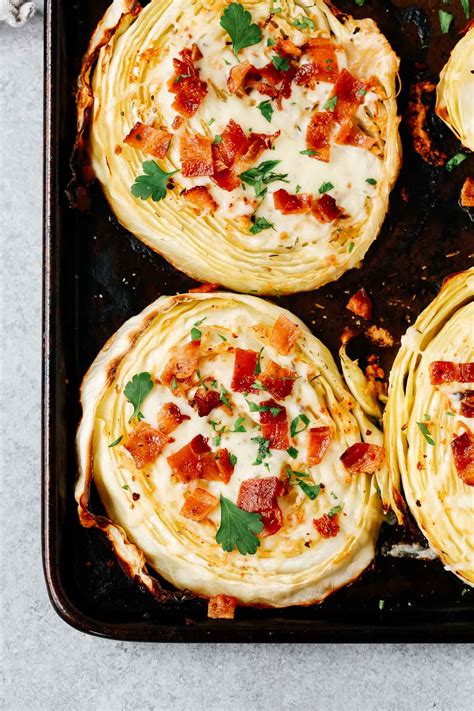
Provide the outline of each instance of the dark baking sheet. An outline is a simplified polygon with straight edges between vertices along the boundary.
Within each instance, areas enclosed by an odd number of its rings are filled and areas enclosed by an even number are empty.
[[[114,638],[153,641],[461,641],[473,640],[473,592],[438,563],[386,557],[379,552],[373,566],[357,581],[317,606],[279,610],[239,609],[235,622],[207,620],[205,602],[195,599],[184,602],[173,597],[161,606],[123,574],[102,534],[79,526],[73,494],[76,473],[74,438],[79,417],[78,388],[85,370],[108,337],[127,319],[162,294],[186,291],[196,284],[169,265],[119,226],[97,186],[91,190],[91,210],[84,214],[70,208],[65,190],[71,176],[68,164],[74,138],[75,117],[73,95],[82,56],[91,33],[109,0],[46,0],[45,169],[43,545],[45,573],[53,606],[68,623],[83,631]],[[358,355],[377,352],[387,372],[398,347],[401,334],[437,292],[444,277],[469,265],[474,252],[474,230],[470,215],[458,206],[459,191],[466,175],[474,173],[473,155],[451,173],[425,164],[413,150],[410,136],[403,124],[404,163],[382,231],[366,258],[362,270],[352,270],[337,282],[315,292],[298,294],[277,300],[304,320],[336,355],[342,328],[354,322],[345,305],[349,295],[364,285],[373,297],[376,322],[387,327],[397,340],[393,348],[379,351],[360,338],[353,343]],[[373,16],[402,59],[399,110],[405,112],[410,84],[421,79],[436,79],[465,21],[458,0],[446,6],[442,0],[418,2],[367,0],[363,8],[348,0],[337,5],[357,16]],[[453,156],[461,147],[451,133],[434,116],[428,124],[437,145]],[[384,524],[378,551],[402,540],[420,539],[416,529],[406,531]],[[456,14],[449,35],[439,35],[438,9]]]

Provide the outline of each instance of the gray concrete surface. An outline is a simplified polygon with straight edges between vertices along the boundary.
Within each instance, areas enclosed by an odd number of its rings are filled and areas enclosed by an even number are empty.
[[[141,645],[94,639],[72,630],[56,616],[49,604],[42,575],[40,545],[40,488],[41,250],[42,160],[42,18],[38,15],[21,30],[0,26],[0,152],[1,328],[0,341],[2,349],[0,398],[1,416],[1,543],[2,649],[0,707],[5,710],[72,711],[85,708],[109,711],[159,709],[202,711],[239,710],[349,710],[353,711],[431,709],[466,711],[473,709],[472,647],[458,645],[370,646],[337,645],[315,646]]]

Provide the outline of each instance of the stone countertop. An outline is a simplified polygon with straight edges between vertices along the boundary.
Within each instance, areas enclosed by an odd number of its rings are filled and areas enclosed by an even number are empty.
[[[42,18],[39,14],[20,30],[0,25],[0,129],[1,336],[2,495],[1,499],[3,683],[0,688],[0,708],[10,711],[57,711],[91,708],[107,711],[158,709],[219,711],[225,707],[239,710],[348,709],[352,711],[430,709],[469,711],[473,696],[472,647],[459,645],[151,645],[115,642],[89,637],[70,628],[54,613],[47,596],[42,572],[40,536],[40,423],[42,227]]]

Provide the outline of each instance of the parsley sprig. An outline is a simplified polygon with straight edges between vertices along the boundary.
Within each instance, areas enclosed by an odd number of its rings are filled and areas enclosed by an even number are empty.
[[[269,450],[270,441],[262,436],[252,437],[251,441],[258,443],[258,449],[256,459],[253,463],[253,465],[258,465],[262,464],[263,460],[271,455],[270,448]]]
[[[144,175],[137,176],[134,183],[131,187],[131,192],[133,196],[141,199],[146,200],[151,197],[153,201],[157,202],[163,199],[166,195],[168,187],[168,180],[179,170],[175,170],[168,173],[162,170],[156,161],[145,161],[142,165]]]
[[[264,230],[271,229],[275,229],[273,224],[268,221],[265,217],[257,217],[259,218],[252,217],[251,220],[253,223],[249,230],[251,234],[257,234]]]
[[[141,373],[134,375],[130,381],[125,385],[124,393],[127,399],[133,406],[134,410],[129,420],[130,423],[136,416],[139,421],[145,418],[140,409],[141,405],[153,388],[153,381],[149,372],[141,372]]]
[[[260,514],[245,511],[237,506],[231,501],[220,494],[221,510],[221,523],[216,535],[216,542],[222,547],[224,551],[230,552],[237,549],[241,555],[251,555],[255,554],[260,544],[257,534],[261,533],[264,527]]]
[[[264,101],[260,102],[257,106],[264,118],[269,122],[271,122],[274,109],[269,99]]]
[[[252,22],[251,14],[239,3],[232,2],[225,10],[220,20],[220,24],[229,35],[232,41],[234,55],[237,57],[239,51],[245,48],[259,43],[262,39],[262,33],[260,27],[256,24]]]
[[[278,160],[267,160],[269,161],[264,161],[257,166],[241,173],[239,177],[244,183],[254,188],[256,197],[264,197],[267,192],[267,185],[275,181],[290,182],[287,178],[287,174],[278,173],[274,173],[273,168],[281,162]]]
[[[319,494],[321,489],[321,484],[316,485],[311,477],[308,473],[293,470],[288,466],[287,474],[291,484],[295,484],[298,485],[305,495],[311,500],[315,500]]]

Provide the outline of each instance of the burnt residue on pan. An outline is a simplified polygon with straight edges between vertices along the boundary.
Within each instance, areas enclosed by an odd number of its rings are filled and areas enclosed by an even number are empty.
[[[196,285],[118,225],[98,185],[91,185],[89,210],[70,210],[65,190],[71,178],[68,160],[74,140],[74,84],[90,34],[108,3],[104,0],[85,0],[80,3],[63,3],[61,34],[65,44],[57,49],[61,61],[58,108],[61,118],[59,125],[59,230],[57,313],[61,347],[54,376],[67,387],[57,390],[55,405],[60,425],[56,470],[49,478],[56,502],[49,515],[55,519],[58,533],[53,558],[45,562],[59,574],[64,593],[82,613],[104,622],[150,624],[155,622],[191,626],[205,621],[206,603],[174,592],[165,581],[159,581],[168,592],[166,604],[159,604],[126,577],[99,530],[84,530],[79,524],[73,494],[75,473],[74,438],[80,414],[77,393],[83,374],[105,341],[122,323],[160,295],[183,292]],[[337,357],[343,328],[350,327],[358,334],[348,345],[349,352],[365,368],[375,357],[387,377],[403,333],[438,292],[445,277],[470,265],[474,254],[474,232],[469,213],[459,206],[459,196],[466,176],[474,174],[473,156],[449,173],[444,161],[462,149],[458,141],[434,114],[431,88],[466,22],[460,2],[447,6],[454,19],[449,34],[440,34],[438,11],[446,8],[442,1],[367,0],[361,7],[351,0],[337,2],[342,11],[361,17],[373,17],[401,58],[399,104],[404,160],[382,231],[366,256],[362,269],[349,271],[340,280],[317,291],[274,299],[300,317]],[[354,621],[371,629],[382,622],[393,624],[458,618],[473,606],[472,593],[437,561],[394,557],[389,552],[405,543],[421,548],[427,545],[411,520],[404,529],[389,521],[383,527],[375,561],[359,580],[315,607],[279,610],[240,610],[237,618],[259,626],[274,623],[275,637],[290,621],[307,626],[332,622],[347,631]],[[363,286],[373,302],[372,322],[365,322],[346,309],[347,301]],[[426,110],[422,126],[430,142],[429,150],[421,151],[409,118],[418,99]],[[387,330],[394,342],[384,347],[375,344],[366,333],[370,325]],[[92,486],[91,509],[100,514],[102,506]]]

